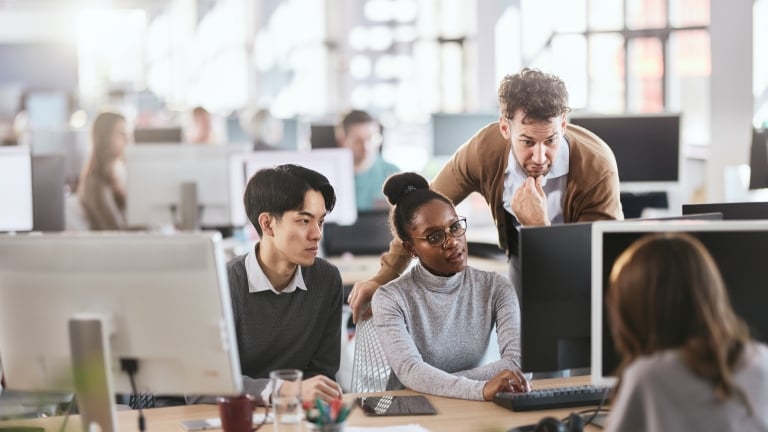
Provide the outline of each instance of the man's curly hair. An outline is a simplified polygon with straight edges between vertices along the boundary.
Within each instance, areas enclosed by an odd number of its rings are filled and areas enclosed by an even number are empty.
[[[500,111],[504,117],[512,119],[517,109],[522,109],[526,117],[532,120],[545,120],[565,114],[570,111],[568,104],[568,93],[563,81],[555,75],[544,73],[537,69],[525,68],[517,74],[505,76],[500,85],[498,92]]]

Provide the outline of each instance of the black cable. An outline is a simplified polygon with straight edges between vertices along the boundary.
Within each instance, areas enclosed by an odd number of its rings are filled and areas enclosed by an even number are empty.
[[[134,398],[138,399],[139,396],[135,382],[135,374],[138,369],[138,361],[135,359],[121,359],[121,366],[122,370],[126,372],[129,376],[130,381],[133,395]],[[140,432],[144,432],[146,424],[141,404],[138,404],[138,428]]]
[[[67,429],[66,428],[67,423],[70,416],[73,412],[77,404],[76,401],[76,396],[77,395],[73,394],[68,406],[68,407],[61,425],[59,429],[59,432],[63,432]]]
[[[599,413],[603,412],[607,413],[611,411],[603,407],[607,401],[608,394],[611,392],[611,388],[606,388],[602,397],[601,401],[597,407],[593,409],[584,411],[583,413],[587,413],[592,412],[592,415],[586,420],[584,425],[585,427],[591,424],[600,429],[603,429],[603,427],[593,422]]]

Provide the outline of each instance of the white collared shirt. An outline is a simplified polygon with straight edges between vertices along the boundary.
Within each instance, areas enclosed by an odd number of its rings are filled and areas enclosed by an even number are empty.
[[[285,289],[281,291],[277,291],[269,280],[258,262],[256,255],[259,245],[258,243],[247,255],[244,262],[249,286],[249,293],[261,292],[266,291],[271,291],[277,295],[293,293],[297,288],[306,291],[307,289],[299,266]]]
[[[542,180],[542,187],[547,197],[547,214],[552,224],[558,224],[563,223],[563,217],[562,204],[565,193],[568,178],[570,154],[569,143],[563,134],[562,136],[559,150],[549,172]],[[512,214],[511,203],[515,190],[523,184],[528,176],[515,159],[512,148],[510,148],[508,164],[504,176],[503,204],[505,209]]]

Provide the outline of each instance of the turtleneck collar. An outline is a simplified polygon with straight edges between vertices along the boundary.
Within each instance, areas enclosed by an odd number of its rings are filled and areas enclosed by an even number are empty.
[[[453,292],[461,287],[464,277],[467,268],[451,276],[439,276],[432,273],[422,265],[420,261],[412,269],[414,280],[420,285],[429,290],[434,292],[447,293]]]

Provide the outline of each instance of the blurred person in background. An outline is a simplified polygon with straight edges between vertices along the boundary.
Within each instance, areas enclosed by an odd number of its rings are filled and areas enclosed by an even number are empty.
[[[284,125],[281,119],[275,117],[266,109],[260,109],[256,110],[247,110],[242,113],[240,117],[240,126],[248,135],[252,141],[254,151],[273,150],[277,150],[283,138],[284,130]]]
[[[77,191],[80,203],[91,230],[117,230],[125,228],[125,168],[124,151],[129,142],[129,138],[126,119],[123,115],[112,112],[101,112],[93,122],[90,151],[81,173]]]
[[[397,166],[383,159],[380,153],[380,147],[382,143],[381,129],[379,123],[367,112],[359,110],[352,110],[344,116],[336,129],[336,136],[339,147],[348,148],[352,151],[354,164],[357,210],[369,210],[377,208],[385,209],[389,206],[382,192],[383,184],[389,176],[400,171]]]
[[[196,106],[192,111],[192,121],[191,130],[188,137],[188,142],[194,144],[213,144],[217,143],[213,130],[212,120],[210,112],[201,106]]]

